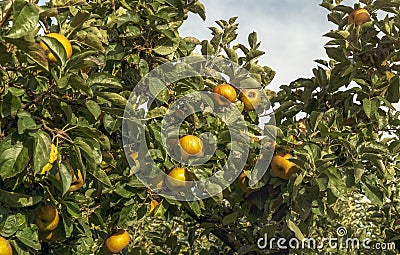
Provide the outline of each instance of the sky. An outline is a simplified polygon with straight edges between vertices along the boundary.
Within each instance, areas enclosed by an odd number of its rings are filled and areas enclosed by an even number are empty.
[[[319,5],[322,0],[217,0],[201,0],[206,9],[206,21],[202,20],[198,15],[190,14],[188,19],[180,29],[181,37],[194,36],[201,40],[206,39],[211,39],[211,32],[207,27],[216,26],[215,20],[226,19],[237,15],[239,25],[237,42],[247,45],[247,35],[254,31],[258,33],[258,40],[262,42],[260,49],[266,52],[258,61],[263,65],[269,66],[277,73],[269,88],[277,91],[280,85],[287,84],[301,77],[307,78],[312,76],[312,68],[316,67],[315,59],[327,59],[323,45],[327,42],[328,38],[322,36],[334,28],[334,24],[327,20],[328,11]],[[347,0],[342,3],[353,7],[354,0]]]

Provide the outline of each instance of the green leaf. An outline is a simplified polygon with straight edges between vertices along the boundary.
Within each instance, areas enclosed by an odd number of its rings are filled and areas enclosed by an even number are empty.
[[[229,214],[223,218],[222,222],[224,226],[229,225],[235,222],[238,218],[238,216],[239,212],[237,211],[234,212],[230,214]]]
[[[248,38],[248,42],[250,46],[251,49],[256,49],[257,47],[257,33],[255,32],[253,32],[249,34]]]
[[[400,80],[399,76],[395,76],[390,80],[390,84],[387,90],[385,97],[389,102],[394,103],[398,103],[400,99]]]
[[[127,103],[127,99],[120,95],[115,93],[109,92],[97,92],[96,95],[112,103],[112,104],[121,108],[125,108],[125,106]]]
[[[156,99],[162,102],[167,104],[169,99],[169,96],[168,89],[162,81],[156,78],[149,78],[148,82],[146,83],[149,85],[149,89],[151,94],[156,97]]]
[[[85,81],[85,80],[76,74],[74,74],[70,76],[68,81],[72,88],[77,89],[75,90],[81,91],[88,95],[90,97],[94,96],[93,95],[93,91],[92,90]]]
[[[164,37],[157,40],[156,45],[153,50],[156,53],[160,55],[165,56],[169,55],[175,52],[179,46],[179,39],[177,38],[172,40],[166,37]]]
[[[14,208],[29,207],[34,205],[42,201],[43,198],[40,196],[31,196],[23,194],[12,192],[5,191],[0,189],[0,202],[9,207]]]
[[[100,116],[101,112],[101,109],[99,105],[95,102],[91,100],[87,100],[85,103],[85,104],[87,107],[89,111],[94,117],[96,119]]]
[[[38,240],[38,233],[36,230],[32,229],[32,224],[31,227],[26,227],[22,230],[17,232],[16,234],[16,238],[29,247],[30,247],[36,250],[40,250],[41,249],[41,245],[39,241]]]
[[[65,233],[67,238],[69,238],[71,236],[73,229],[74,226],[70,218],[71,217],[62,217],[61,219],[63,224],[62,225],[64,228]]]
[[[109,187],[113,187],[113,186],[105,171],[99,168],[98,168],[93,171],[90,171],[89,169],[89,173],[96,179],[100,182],[104,184]]]
[[[207,55],[205,56],[212,55],[214,54],[214,48],[207,40],[203,40],[201,43],[202,46],[201,51],[202,55]]]
[[[17,114],[18,118],[17,125],[19,134],[23,134],[25,130],[34,130],[38,127],[36,123],[28,112],[24,111],[22,111]]]
[[[67,58],[67,54],[63,44],[56,39],[51,37],[43,36],[39,38],[41,39],[41,41],[47,46],[50,51],[61,65],[64,66],[66,62]]]
[[[77,69],[81,68],[86,67],[85,62],[85,60],[96,53],[96,51],[91,50],[88,50],[79,52],[73,54],[69,60],[65,68],[65,70]]]
[[[372,180],[375,178],[369,177],[368,178],[364,178],[364,182],[362,186],[363,190],[364,190],[365,194],[370,201],[375,204],[379,206],[383,206],[384,199],[384,195],[377,185],[376,181]]]
[[[20,98],[16,96],[11,93],[7,93],[3,99],[0,106],[1,112],[2,117],[14,116],[18,110],[21,106],[21,102]]]
[[[89,19],[91,15],[90,14],[89,12],[83,11],[79,11],[72,19],[70,23],[70,26],[74,27],[78,27],[82,25],[83,25],[83,23]]]
[[[39,19],[39,15],[38,11],[33,4],[26,2],[22,0],[15,1],[20,3],[18,4],[25,3],[25,5],[18,14],[14,9],[13,25],[6,37],[9,38],[15,39],[16,38],[20,38],[29,34],[33,32],[35,29],[38,23]]]
[[[297,239],[301,241],[305,238],[302,232],[299,228],[291,219],[287,219],[287,222],[286,220],[289,229],[294,233]]]
[[[364,99],[363,100],[363,108],[365,113],[368,118],[372,118],[370,117],[375,114],[375,113],[379,107],[379,106],[374,100]]]
[[[238,55],[235,50],[228,48],[225,47],[224,49],[229,59],[230,60],[235,63],[238,63]]]
[[[21,142],[16,142],[15,144],[11,144],[5,145],[0,147],[0,176],[4,179],[10,178],[15,176],[19,174],[24,171],[28,164],[30,160],[28,148],[24,146]]]
[[[9,62],[13,61],[12,60],[12,54],[8,51],[8,47],[6,46],[2,43],[0,43],[0,64],[4,66]]]
[[[67,192],[70,187],[72,180],[72,175],[70,167],[64,162],[62,162],[59,166],[59,171],[61,186],[62,195],[63,195]]]
[[[162,106],[160,107],[159,107],[149,110],[146,116],[146,119],[152,119],[162,117],[164,117],[168,109],[166,107]]]
[[[38,43],[24,40],[23,38],[20,39],[12,40],[12,43],[16,45],[18,49],[25,53],[26,55],[36,63],[42,67],[43,69],[48,70],[48,61],[47,56],[44,51]]]
[[[204,22],[206,18],[205,6],[200,2],[198,1],[194,1],[193,0],[194,4],[191,4],[188,8],[188,10],[199,15],[203,20]]]
[[[189,201],[187,202],[192,211],[198,216],[200,216],[202,212],[201,213],[201,209],[199,201]]]
[[[90,169],[91,170],[95,169],[97,165],[97,161],[94,154],[94,150],[85,140],[80,137],[79,137],[75,139],[74,144],[78,147],[86,161],[86,165],[88,170]]]
[[[106,38],[103,38],[103,34],[102,33],[97,27],[92,26],[83,30],[79,30],[76,35],[76,39],[82,43],[94,49],[98,50],[102,52],[104,51],[103,42],[103,40],[106,40]]]
[[[40,131],[34,135],[35,140],[33,158],[33,164],[34,172],[36,173],[40,173],[42,168],[47,164],[49,159],[51,147],[51,141],[50,137],[46,132]]]
[[[99,74],[95,74],[87,79],[87,84],[88,82],[89,86],[100,85],[104,86],[108,88],[122,89],[123,87],[121,84],[120,80],[113,76],[113,75],[105,73],[97,73]]]
[[[75,218],[79,218],[81,217],[80,206],[77,204],[71,201],[65,201],[65,206],[66,204],[67,211],[71,216]]]
[[[8,216],[5,220],[0,222],[0,232],[1,236],[5,237],[9,237],[13,235],[21,226],[25,225],[26,221],[24,216],[22,214],[18,213],[16,215],[12,215]]]

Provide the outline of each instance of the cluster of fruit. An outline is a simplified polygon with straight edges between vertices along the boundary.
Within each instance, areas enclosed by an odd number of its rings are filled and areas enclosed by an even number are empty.
[[[288,180],[292,174],[296,172],[298,169],[295,163],[291,162],[292,155],[287,153],[277,153],[273,158],[271,164],[271,170],[274,176],[278,177],[285,180]],[[204,155],[202,139],[195,135],[185,135],[179,139],[178,144],[179,145],[182,159],[186,160],[190,157],[196,157]],[[175,190],[184,190],[191,179],[191,173],[187,168],[177,167],[171,170],[168,174],[169,178],[165,178],[165,183],[168,188]],[[229,84],[223,83],[216,86],[213,90],[213,100],[220,106],[226,106],[231,103],[235,103],[237,99],[237,93],[235,88]],[[245,111],[251,111],[256,110],[261,100],[261,92],[257,89],[243,89],[239,95],[239,100],[243,103]],[[249,193],[257,190],[248,186],[248,178],[243,171],[239,176],[237,181],[239,188],[245,193]],[[158,205],[157,201],[153,199],[150,204],[150,208],[149,215],[153,216],[154,215]],[[157,187],[162,187],[164,180],[162,179],[157,181],[158,182]],[[134,157],[137,158],[137,152]]]
[[[39,233],[39,238],[43,241],[48,242],[52,242],[61,240],[64,236],[63,230],[59,226],[60,217],[58,210],[51,205],[46,205],[36,209],[34,212],[34,224],[38,225]],[[124,249],[128,245],[130,241],[130,237],[127,231],[122,229],[118,229],[111,235],[106,239],[105,244],[108,250],[112,253],[118,253]],[[3,241],[7,240],[0,240],[0,246],[9,244]],[[0,251],[5,249],[0,249]],[[11,255],[11,251],[9,254]]]

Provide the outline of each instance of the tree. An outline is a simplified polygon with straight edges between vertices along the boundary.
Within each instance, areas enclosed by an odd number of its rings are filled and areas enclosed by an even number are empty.
[[[362,1],[352,7],[341,5],[341,1],[324,0],[321,5],[331,11],[327,18],[338,27],[325,35],[331,39],[325,47],[329,60],[319,60],[311,78],[300,78],[275,93],[267,88],[275,73],[269,67],[260,65],[258,60],[263,54],[255,31],[248,36],[248,46],[235,43],[237,26],[236,18],[216,21],[217,27],[211,27],[211,40],[200,41],[193,37],[182,38],[177,30],[192,12],[205,19],[205,8],[199,1],[177,0],[142,1],[136,0],[91,1],[77,0],[53,0],[43,7],[32,1],[12,0],[2,3],[0,28],[0,236],[9,240],[16,254],[109,254],[105,245],[106,239],[122,228],[130,234],[130,244],[121,251],[126,254],[308,254],[311,250],[291,249],[260,249],[256,241],[265,236],[291,238],[336,236],[337,227],[346,227],[349,237],[362,238],[369,237],[376,242],[400,242],[399,225],[399,115],[394,105],[400,98],[399,67],[399,2],[390,0]],[[126,157],[123,142],[124,111],[132,91],[148,73],[165,63],[189,56],[197,56],[196,48],[204,55],[225,59],[248,71],[262,87],[261,107],[267,108],[265,93],[274,109],[276,125],[276,153],[290,153],[298,171],[287,180],[279,178],[268,170],[255,186],[245,187],[254,176],[254,168],[264,145],[273,150],[274,145],[261,136],[260,120],[255,110],[245,109],[240,94],[234,103],[248,128],[249,153],[242,176],[222,192],[204,200],[180,201],[164,197],[146,187],[135,174],[145,156],[151,156],[157,166],[167,172],[183,165],[168,155],[160,135],[162,122],[170,105],[191,92],[212,91],[220,82],[236,83],[228,73],[229,80],[198,76],[182,79],[167,85],[150,107],[147,117],[146,134],[149,154],[136,151]],[[216,151],[207,163],[187,167],[193,178],[200,179],[213,174],[224,165],[231,149],[228,127],[209,112],[193,114],[183,120],[178,135],[210,133],[208,138],[218,137]],[[348,15],[362,6],[371,14],[371,20],[362,24],[349,24]],[[39,227],[34,219],[44,205],[57,211],[47,216],[53,224],[51,228]],[[69,58],[67,46],[56,38],[43,36],[51,32],[64,35],[72,43],[72,54]],[[154,216],[149,215],[150,206],[155,204]],[[52,53],[56,61],[49,61],[47,53]],[[343,254],[358,251],[335,251]],[[327,248],[325,254],[336,252]],[[393,249],[385,254],[396,254]],[[55,213],[59,219],[53,222]]]

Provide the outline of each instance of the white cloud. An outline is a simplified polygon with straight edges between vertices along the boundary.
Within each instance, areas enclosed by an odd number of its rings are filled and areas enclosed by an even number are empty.
[[[239,28],[237,42],[247,44],[247,35],[253,31],[258,32],[258,37],[261,42],[261,49],[267,52],[260,60],[261,63],[269,66],[277,72],[276,78],[272,81],[270,88],[276,89],[283,84],[287,84],[300,77],[308,77],[312,76],[312,70],[316,65],[314,60],[320,58],[326,59],[325,51],[323,47],[327,39],[321,36],[334,27],[327,20],[328,11],[319,6],[320,1],[301,0],[250,0],[246,1],[232,0],[223,1],[217,0],[202,0],[206,8],[207,19],[204,23],[199,17],[191,14],[188,20],[180,30],[183,36],[195,36],[201,39],[207,39],[211,38],[210,31],[206,28],[210,26],[215,26],[214,20],[221,19],[228,19],[233,16],[238,16]]]

